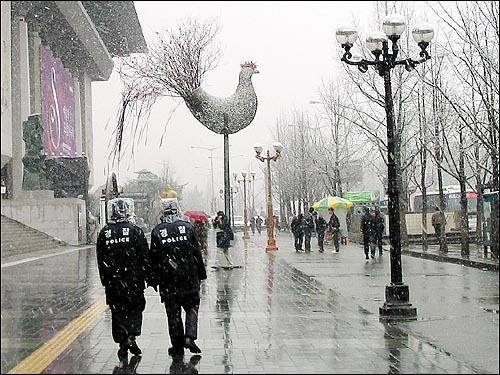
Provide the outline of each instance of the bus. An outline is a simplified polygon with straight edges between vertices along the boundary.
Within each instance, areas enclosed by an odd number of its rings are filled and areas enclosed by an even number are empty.
[[[443,191],[445,206],[445,212],[456,212],[461,210],[460,202],[460,188],[457,184],[443,187]],[[466,189],[467,205],[468,214],[477,214],[477,193],[470,189]],[[410,199],[410,208],[412,212],[422,212],[423,208],[423,196],[421,192],[415,192]],[[435,207],[439,207],[439,191],[427,191],[427,212],[433,212]]]

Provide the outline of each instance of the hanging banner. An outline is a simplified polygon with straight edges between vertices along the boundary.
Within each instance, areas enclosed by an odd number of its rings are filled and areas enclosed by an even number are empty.
[[[59,60],[53,57],[51,52],[48,48],[41,46],[41,74],[42,96],[42,113],[44,125],[44,151],[47,158],[59,157],[63,156],[67,157],[76,155],[76,134],[75,101],[72,76],[63,66]]]

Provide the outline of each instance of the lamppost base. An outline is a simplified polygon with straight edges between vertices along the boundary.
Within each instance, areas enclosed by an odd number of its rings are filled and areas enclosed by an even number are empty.
[[[385,294],[386,300],[383,306],[379,308],[379,320],[413,320],[417,319],[417,311],[416,307],[412,307],[412,305],[409,301],[409,289],[407,285],[402,284],[400,285],[390,285],[386,286]]]
[[[268,240],[268,244],[266,248],[266,251],[274,251],[278,250],[278,246],[277,248],[276,243],[274,239],[270,240]]]

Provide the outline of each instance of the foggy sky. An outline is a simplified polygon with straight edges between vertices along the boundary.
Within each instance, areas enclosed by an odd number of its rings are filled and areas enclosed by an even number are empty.
[[[370,24],[366,20],[373,10],[373,2],[252,2],[217,2],[173,1],[147,2],[139,1],[135,5],[145,38],[148,43],[154,38],[154,32],[172,28],[191,15],[201,20],[217,19],[221,27],[217,40],[222,50],[222,57],[219,66],[206,74],[202,87],[211,95],[223,97],[230,96],[236,89],[241,63],[251,60],[255,62],[260,73],[253,76],[252,80],[258,99],[258,109],[254,120],[248,127],[229,137],[231,162],[231,172],[256,171],[258,180],[262,178],[264,164],[254,157],[253,145],[258,141],[267,149],[272,149],[272,138],[270,129],[274,128],[278,118],[294,109],[314,112],[322,109],[317,105],[311,105],[309,101],[318,99],[317,93],[322,79],[331,79],[337,74],[343,74],[340,59],[341,53],[335,38],[335,31],[340,25],[353,24],[356,19],[362,24]],[[155,104],[149,120],[148,136],[135,146],[133,160],[130,151],[126,153],[119,165],[111,165],[108,147],[116,121],[122,86],[117,75],[114,71],[109,81],[93,83],[93,101],[95,185],[104,184],[108,168],[118,173],[120,184],[136,176],[133,172],[145,168],[157,174],[161,173],[163,161],[167,162],[173,168],[175,179],[191,188],[197,185],[199,189],[209,191],[211,175],[209,151],[190,147],[220,148],[213,151],[215,191],[223,187],[223,136],[212,132],[198,122],[180,99],[165,98]],[[165,125],[172,109],[179,103],[165,131]],[[163,145],[159,147],[162,133],[164,137]]]

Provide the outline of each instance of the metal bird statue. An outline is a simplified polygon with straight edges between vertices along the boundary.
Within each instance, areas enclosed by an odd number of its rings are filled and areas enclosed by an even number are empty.
[[[242,69],[239,74],[239,82],[233,95],[225,98],[220,98],[210,95],[201,86],[194,90],[191,94],[183,98],[186,104],[195,118],[202,124],[209,129],[219,134],[232,134],[237,132],[248,126],[253,120],[256,114],[258,101],[252,82],[252,75],[259,72],[254,62],[246,62],[240,65]],[[227,123],[225,126],[224,115],[227,115]]]

